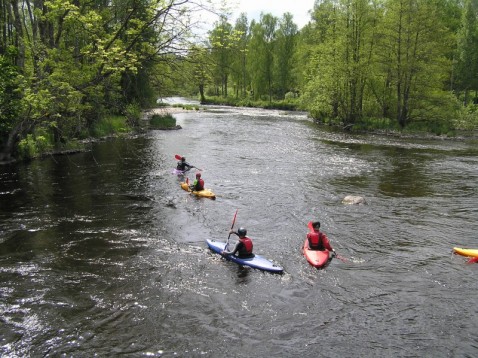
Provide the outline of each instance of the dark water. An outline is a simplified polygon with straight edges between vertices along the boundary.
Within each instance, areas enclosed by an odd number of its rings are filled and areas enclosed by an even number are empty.
[[[450,255],[453,246],[478,248],[478,143],[474,141],[416,140],[335,133],[311,123],[304,115],[270,111],[217,108],[213,111],[176,114],[181,131],[153,131],[145,137],[127,140],[113,140],[94,144],[90,152],[68,156],[59,156],[0,169],[0,355],[8,357],[89,357],[93,356],[178,357],[478,357],[477,281],[478,265],[468,265],[462,257]],[[278,275],[242,268],[208,251],[204,239],[226,240],[235,210],[239,209],[235,226],[245,226],[255,243],[255,251],[283,266],[286,274]],[[308,265],[300,252],[308,220],[319,219],[333,246],[347,261],[334,260],[325,270],[317,270]],[[218,194],[217,200],[197,199],[179,188],[179,179],[170,173],[175,163],[174,154],[186,155],[188,161],[202,169],[206,185]],[[368,206],[342,205],[342,197],[351,194],[365,196]]]

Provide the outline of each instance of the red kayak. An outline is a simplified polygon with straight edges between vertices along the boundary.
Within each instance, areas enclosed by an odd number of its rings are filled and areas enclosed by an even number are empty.
[[[313,250],[309,249],[308,239],[306,238],[303,245],[303,253],[308,262],[313,266],[317,268],[323,268],[329,261],[330,256],[329,251],[330,250],[322,250],[324,251],[317,250]],[[308,226],[310,231],[313,231],[312,224],[312,222],[309,222]]]

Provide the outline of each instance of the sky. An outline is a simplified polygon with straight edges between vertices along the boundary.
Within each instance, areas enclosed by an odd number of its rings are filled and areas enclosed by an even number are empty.
[[[234,4],[237,4],[237,9],[233,15],[234,21],[241,12],[245,12],[250,22],[252,19],[259,20],[261,12],[270,13],[275,16],[281,18],[284,13],[289,12],[293,15],[293,20],[295,24],[297,24],[299,29],[306,25],[310,19],[309,10],[312,10],[315,0],[230,0],[231,5],[234,9]]]
[[[300,29],[309,22],[310,18],[309,11],[312,10],[315,0],[227,0],[228,6],[234,11],[229,21],[233,26],[238,16],[243,12],[246,13],[249,23],[252,19],[259,21],[261,12],[265,13],[269,13],[280,19],[284,13],[288,12],[293,15],[293,21],[298,27]]]

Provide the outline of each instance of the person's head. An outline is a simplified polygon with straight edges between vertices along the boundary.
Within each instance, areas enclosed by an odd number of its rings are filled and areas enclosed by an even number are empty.
[[[238,229],[238,233],[239,237],[245,237],[247,233],[247,230],[245,228],[241,227]]]
[[[185,157],[181,157],[181,161],[183,162],[187,159]]]
[[[314,222],[313,221],[312,227],[313,225],[313,228],[317,230],[320,229],[320,222],[318,221]]]
[[[196,172],[196,177],[197,179],[201,178],[201,174],[199,171],[197,174]]]

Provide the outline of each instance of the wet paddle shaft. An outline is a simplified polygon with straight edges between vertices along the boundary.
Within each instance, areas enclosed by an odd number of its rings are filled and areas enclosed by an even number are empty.
[[[229,230],[232,230],[234,226],[238,210],[237,208],[232,222],[231,229]],[[231,233],[229,233],[226,244],[224,250],[227,250]]]

